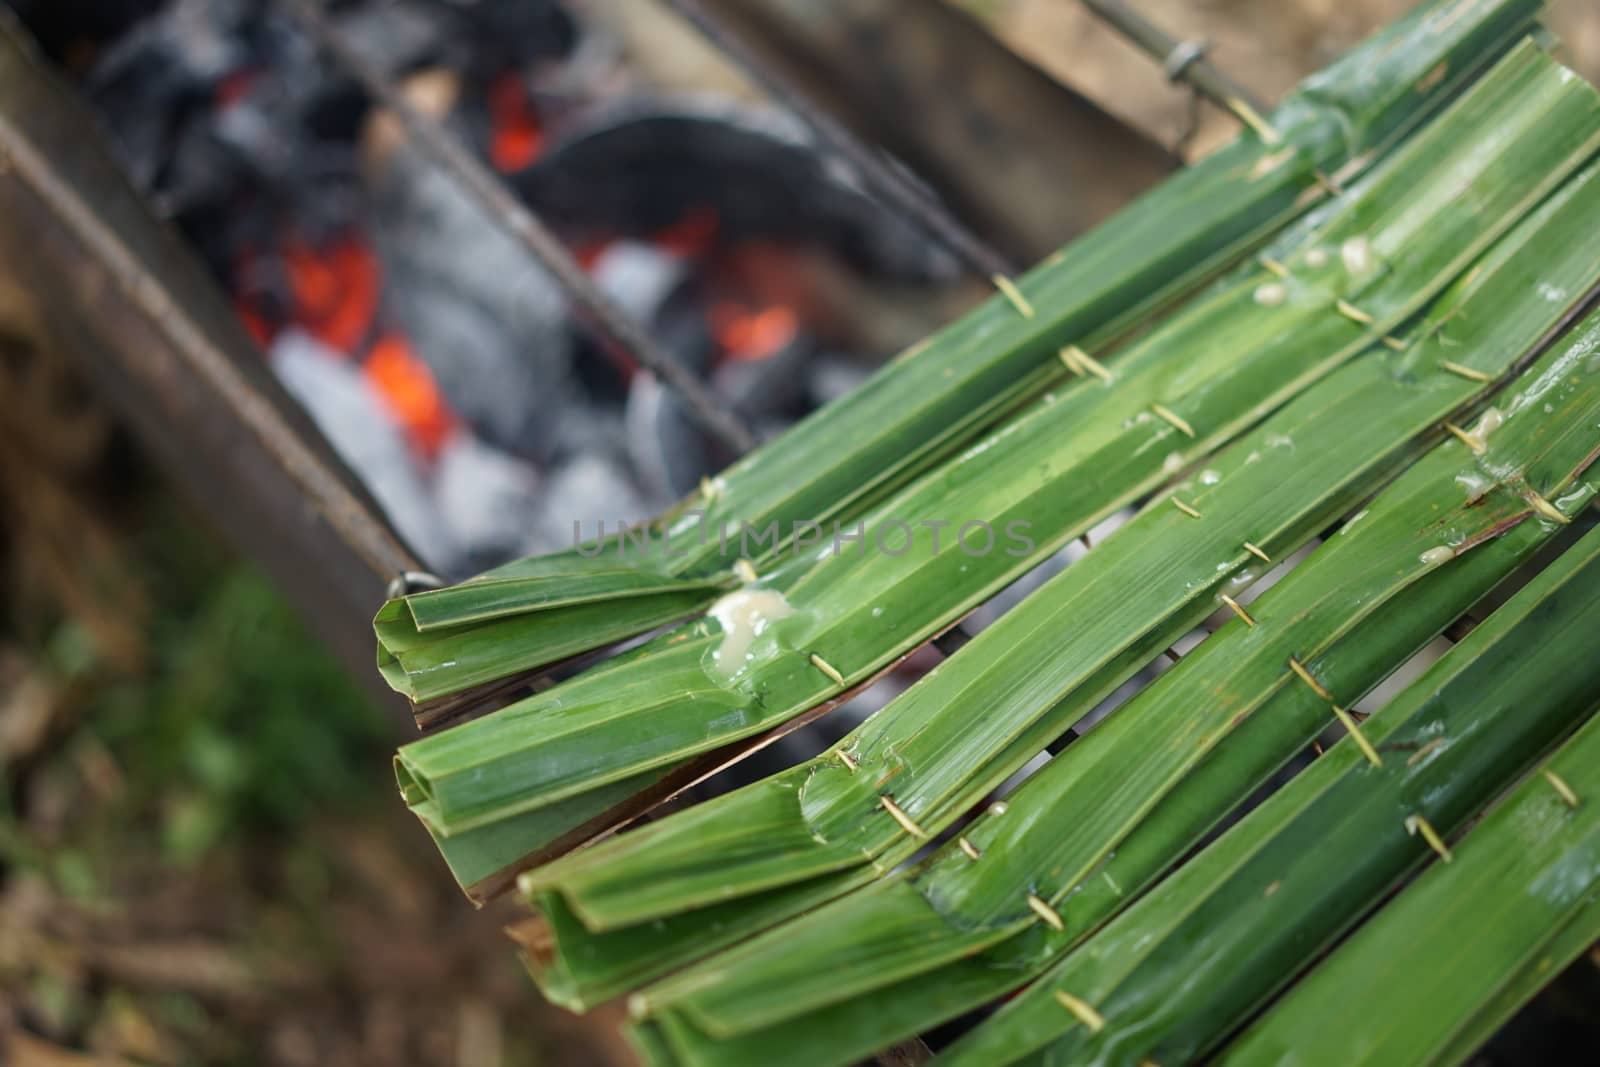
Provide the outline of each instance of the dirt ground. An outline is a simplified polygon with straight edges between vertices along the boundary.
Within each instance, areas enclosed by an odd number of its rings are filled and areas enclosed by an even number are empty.
[[[1413,0],[1139,0],[1135,8],[1176,36],[1211,41],[1213,60],[1264,100],[1276,101],[1301,77],[1334,58],[1375,29],[1414,6]],[[1062,80],[1083,91],[1107,109],[1153,133],[1162,143],[1172,144],[1189,124],[1189,94],[1166,83],[1158,67],[1079,4],[1054,0],[965,0],[966,7],[986,18],[1013,47]],[[1551,0],[1545,22],[1563,41],[1558,57],[1594,81],[1600,81],[1600,7],[1591,0]],[[1230,117],[1206,107],[1188,153],[1201,154],[1232,135],[1236,128]]]
[[[445,870],[426,835],[394,797],[390,765],[397,724],[369,706],[260,573],[230,554],[197,514],[175,500],[62,358],[0,333],[0,1062],[10,1067],[186,1067],[199,1064],[514,1067],[566,1064],[602,1067],[625,1062],[611,1020],[579,1020],[542,1003],[502,933],[510,908],[473,911]]]

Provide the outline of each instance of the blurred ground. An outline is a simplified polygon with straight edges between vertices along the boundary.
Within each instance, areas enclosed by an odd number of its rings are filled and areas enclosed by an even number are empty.
[[[622,1060],[588,1035],[611,1033],[543,1005],[499,930],[505,916],[468,908],[423,833],[394,798],[389,784],[393,721],[368,706],[257,571],[230,556],[198,517],[175,502],[56,361],[0,337],[0,784],[0,1062],[15,1067],[223,1064],[473,1065],[605,1064]]]
[[[1213,42],[1213,60],[1264,100],[1277,101],[1299,78],[1334,58],[1375,29],[1414,6],[1414,0],[1138,0],[1132,6],[1175,35]],[[1146,129],[1164,143],[1172,145],[1189,126],[1189,93],[1170,87],[1155,64],[1076,3],[1059,0],[962,0],[963,6],[986,19],[1019,52],[1118,115]],[[1546,22],[1563,41],[1557,56],[1593,81],[1600,81],[1600,7],[1591,0],[1550,0]],[[1232,136],[1237,127],[1229,117],[1210,107],[1201,111],[1200,126],[1187,150],[1191,156],[1203,153]]]

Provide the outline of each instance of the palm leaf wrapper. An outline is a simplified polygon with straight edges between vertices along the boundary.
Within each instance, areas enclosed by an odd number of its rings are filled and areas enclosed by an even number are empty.
[[[640,1057],[656,1065],[846,1064],[1000,1003],[940,1052],[950,1064],[1459,1063],[1600,933],[1600,541],[1591,503],[1600,485],[1600,96],[1550,56],[1533,0],[1432,0],[1304,83],[1257,128],[1166,182],[883,369],[870,383],[742,459],[635,539],[614,538],[388,602],[376,617],[380,670],[433,730],[395,758],[401,793],[475,901],[513,890],[529,912],[511,931],[545,995],[578,1012],[626,996]],[[1077,537],[1129,507],[1135,515],[810,762],[634,827],[639,817],[731,762],[840,703]],[[943,518],[1029,531],[1017,550],[972,552]],[[1448,630],[1458,640],[1419,674],[1403,667]],[[582,655],[598,662],[542,689],[528,683]],[[1159,676],[1103,715],[1107,697],[1159,664]]]

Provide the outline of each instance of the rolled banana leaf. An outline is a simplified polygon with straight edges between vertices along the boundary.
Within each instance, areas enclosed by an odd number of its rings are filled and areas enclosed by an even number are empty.
[[[1349,941],[1294,985],[1284,998],[1218,1058],[1229,1065],[1390,1063],[1447,1064],[1462,1062],[1531,996],[1600,936],[1600,716],[1592,719],[1452,849],[1452,863],[1436,864],[1359,928]]]
[[[1461,594],[1479,595],[1593,498],[1595,486],[1581,478],[1600,451],[1600,315],[1529,369],[1480,456],[1454,438],[1424,457],[1300,567],[1110,718],[1068,748],[914,873],[877,883],[646,990],[635,1003],[696,1051],[695,1062],[725,1063],[801,1030],[828,1035],[805,1042],[804,1062],[849,1062],[870,1049],[845,1048],[847,1033],[858,1042],[892,1040],[899,1026],[921,1027],[1026,980],[1053,956],[1102,922],[1316,733],[1347,714],[1334,702],[1359,696],[1464,606]],[[1384,761],[1375,748],[1356,745],[1373,760]]]
[[[786,850],[795,855],[795,836],[781,837],[787,808],[760,809],[760,800],[782,800],[782,792],[751,787],[624,839],[602,845],[525,877],[535,905],[550,926],[546,952],[533,960],[534,972],[549,996],[567,1005],[583,1005],[626,992],[647,979],[806,910],[904,860],[921,842],[868,808],[854,808],[862,829],[823,829],[801,849],[835,844],[863,849],[853,868],[808,878],[807,864],[797,864],[794,889],[758,891],[743,901],[714,904],[717,888],[726,894],[751,892],[735,878],[766,858],[775,871]],[[1319,469],[1301,469],[1292,458],[1261,459],[1267,439],[1338,453],[1343,427],[1332,419],[1355,418],[1365,427],[1385,426],[1375,413],[1411,405],[1421,418],[1439,418],[1449,410],[1446,396],[1427,393],[1406,397],[1422,368],[1449,354],[1467,361],[1453,366],[1487,374],[1515,363],[1516,336],[1533,336],[1561,316],[1546,300],[1552,278],[1592,277],[1594,270],[1575,255],[1563,270],[1544,254],[1579,216],[1567,212],[1576,201],[1558,197],[1530,231],[1545,240],[1495,251],[1510,258],[1488,262],[1456,296],[1475,291],[1478,302],[1443,301],[1422,332],[1427,337],[1403,357],[1375,354],[1369,371],[1353,365],[1218,460],[1219,483],[1237,478],[1231,462],[1244,461],[1238,499],[1248,499],[1277,482],[1292,483],[1308,499],[1337,500],[1342,483]],[[1311,667],[1336,680],[1339,692],[1354,700],[1427,641],[1546,539],[1551,525],[1535,524],[1494,538],[1493,549],[1478,549],[1467,563],[1453,563],[1448,577],[1395,587],[1385,573],[1354,589],[1369,600],[1365,608],[1351,609],[1344,576],[1353,566],[1340,560],[1369,549],[1366,531],[1353,531],[1288,579],[1288,591],[1268,596],[1316,604],[1332,617],[1366,617],[1382,605],[1383,616],[1363,622],[1360,644],[1338,638],[1338,656],[1312,656],[1310,647],[1295,649]],[[1247,719],[1241,749],[1205,755],[1206,746],[1182,753],[1186,767],[1200,754],[1200,770],[1177,777],[1176,822],[1159,832],[1170,857],[1186,848],[1233,804],[1306,743],[1327,722],[1325,709],[1304,703],[1304,693],[1266,691],[1252,698],[1270,703]],[[1093,706],[1102,688],[1062,698],[1041,728],[1025,734],[1008,762],[982,769],[943,811],[962,812],[1075,718]],[[572,909],[575,902],[608,902],[606,895],[630,886],[657,905],[675,891],[700,906],[633,925],[590,926]],[[825,1029],[840,1040],[866,1041],[865,1054],[885,1025],[885,999],[904,995],[919,1004],[938,985],[922,983],[875,996],[871,1017],[856,1013],[856,1030],[832,1018]],[[1073,910],[1083,910],[1090,925],[1106,916],[1105,906],[1120,904],[1120,895],[1104,900],[1095,882],[1070,898]],[[1345,394],[1349,403],[1328,404],[1329,437],[1310,433],[1308,422],[1296,422],[1299,410],[1318,411],[1324,398],[1340,395],[1347,383],[1366,382]],[[1186,532],[1180,528],[1131,544],[1130,555],[1184,552]],[[1115,884],[1132,893],[1159,870],[1140,863],[1136,848],[1123,859]],[[995,981],[965,985],[997,996],[1021,963],[1020,957],[978,974]],[[1066,766],[1080,766],[1116,732],[1101,728],[1062,758]],[[812,777],[836,772],[823,760],[773,781],[788,779],[806,802]],[[1581,365],[1584,335],[1579,333],[1540,366]],[[1211,658],[1217,678],[1186,683],[1201,694],[1225,689],[1234,663]],[[1169,689],[1159,688],[1118,712],[1117,723],[1138,721],[1140,708],[1158,704]],[[1186,794],[1195,773],[1228,782],[1223,793],[1211,784],[1196,797]],[[1148,739],[1134,735],[1118,757],[1138,766]],[[1244,691],[1215,714],[1237,715],[1249,705]],[[1499,315],[1472,315],[1471,307],[1487,307],[1515,293],[1521,298],[1498,303]],[[696,840],[708,849],[700,868],[692,865]],[[1401,598],[1406,606],[1386,606],[1379,589]],[[921,828],[936,833],[948,820],[941,816]],[[1139,827],[1137,805],[1119,816]],[[1114,537],[1138,536],[1139,521]],[[938,1003],[976,1007],[961,998],[946,998]],[[1381,463],[1364,472],[1371,481],[1381,477]],[[1600,211],[1594,190],[1589,189],[1589,212]],[[1196,667],[1186,663],[1177,676],[1191,678]],[[1164,790],[1153,790],[1159,808],[1166,805]],[[1073,569],[1093,566],[1093,552]],[[1235,510],[1219,495],[1218,510]],[[1473,390],[1463,390],[1453,399],[1460,404]],[[1287,504],[1290,493],[1271,502]],[[1070,657],[1070,645],[1055,652]],[[1148,816],[1164,826],[1168,818]],[[754,834],[740,831],[754,823]],[[902,1036],[921,1028],[912,1024]]]
[[[1066,345],[1103,356],[1115,341],[1366,169],[1381,154],[1455,95],[1529,29],[1542,4],[1533,0],[1433,0],[1306,81],[1274,114],[1271,144],[1252,133],[1164,183],[972,312],[906,353],[862,387],[741,460],[647,528],[546,557],[517,561],[450,589],[417,593],[388,602],[375,620],[381,672],[391,685],[417,703],[423,722],[460,711],[462,700],[483,687],[644,632],[702,608],[736,578],[730,567],[748,553],[764,571],[806,537],[811,524],[849,523],[973,440],[1007,411],[1070,375],[1056,354]],[[747,528],[767,536],[752,550],[747,538],[724,539],[721,531]]]
[[[866,680],[1004,584],[1035,559],[1227,440],[1380,338],[1421,307],[1574,170],[1600,142],[1594,91],[1525,43],[1383,167],[1291,255],[1223,286],[1126,351],[1109,383],[1091,375],[1063,389],[889,502],[866,526],[862,553],[825,547],[780,568],[754,588],[783,610],[755,638],[719,613],[532,698],[402,748],[396,765],[413,810],[440,838],[478,829],[681,761],[775,727]],[[913,530],[900,516],[978,517],[993,531],[1028,528],[1032,554],[999,549],[979,553],[927,523]],[[908,697],[913,716],[950,703],[950,693],[980,675],[988,653],[955,658]],[[908,752],[871,745],[850,755],[873,765],[913,764]],[[937,760],[923,760],[910,789],[941,790]],[[997,717],[985,744],[1002,747],[1015,739]],[[1198,585],[1164,594],[1196,606]],[[1254,561],[1237,547],[1233,575]],[[734,664],[721,661],[736,644],[746,655]],[[890,526],[909,532],[908,544],[894,544]],[[853,804],[858,786],[843,786],[842,803]],[[1101,626],[1095,633],[1117,638],[1123,631]],[[906,812],[924,805],[913,791]],[[1138,664],[1118,661],[1123,677]]]
[[[818,760],[526,875],[526,887],[558,896],[593,931],[622,929],[845,869],[887,864],[918,840],[883,808],[880,792],[926,834],[937,833],[1069,726],[1132,671],[1219,604],[1214,595],[1254,579],[1265,566],[1262,556],[1280,558],[1368,491],[1415,447],[1409,442],[1508,373],[1594,281],[1594,266],[1567,236],[1600,215],[1600,182],[1591,166],[1524,222],[1423,317],[1403,354],[1382,345],[1257,428],[1174,495],[1189,511],[1164,498],[1035,594],[910,691]],[[892,771],[891,787],[874,784]]]
[[[1062,961],[1048,976],[952,1047],[944,1059],[955,1067],[1034,1063],[1191,1062],[1210,1048],[1421,863],[1456,862],[1451,837],[1565,734],[1590,719],[1600,697],[1600,673],[1577,669],[1600,622],[1600,531],[1591,532],[1360,729],[1382,760],[1376,767],[1348,737],[1189,864]],[[1455,949],[1487,931],[1475,922],[1452,939]],[[1558,907],[1584,897],[1564,886],[1552,894]],[[1314,1057],[1315,1045],[1297,1034],[1297,1049]],[[1367,1062],[1421,1062],[1401,1057]]]

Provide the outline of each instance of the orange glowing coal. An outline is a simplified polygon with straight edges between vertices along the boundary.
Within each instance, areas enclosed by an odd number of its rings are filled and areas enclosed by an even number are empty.
[[[729,300],[713,305],[708,317],[712,331],[723,351],[725,359],[737,362],[752,362],[764,359],[783,349],[794,339],[799,327],[798,315],[786,304],[774,304],[752,309]]]
[[[364,371],[395,419],[405,430],[410,441],[425,459],[434,460],[445,441],[456,428],[456,420],[429,367],[415,353],[402,334],[391,332],[380,337],[371,348],[364,364]]]
[[[358,352],[378,312],[381,289],[381,269],[371,249],[356,236],[344,236],[319,249],[296,237],[284,242],[283,256],[295,305],[294,321],[329,347],[348,355]]]
[[[490,87],[487,101],[491,127],[490,152],[493,164],[504,173],[516,172],[530,165],[538,158],[543,146],[543,131],[535,111],[517,74],[509,72],[494,80]]]
[[[657,231],[652,235],[651,240],[657,247],[683,258],[691,259],[703,256],[713,249],[717,242],[721,226],[719,218],[713,209],[706,205],[694,206],[678,221]]]
[[[417,453],[426,460],[436,459],[442,446],[459,423],[427,364],[415,353],[405,335],[380,324],[380,305],[383,280],[381,266],[368,244],[353,233],[316,246],[294,235],[283,240],[282,255],[293,303],[287,319],[335,352],[360,364],[361,370]],[[237,308],[246,325],[263,345],[269,345],[277,329],[253,302],[241,299]]]

